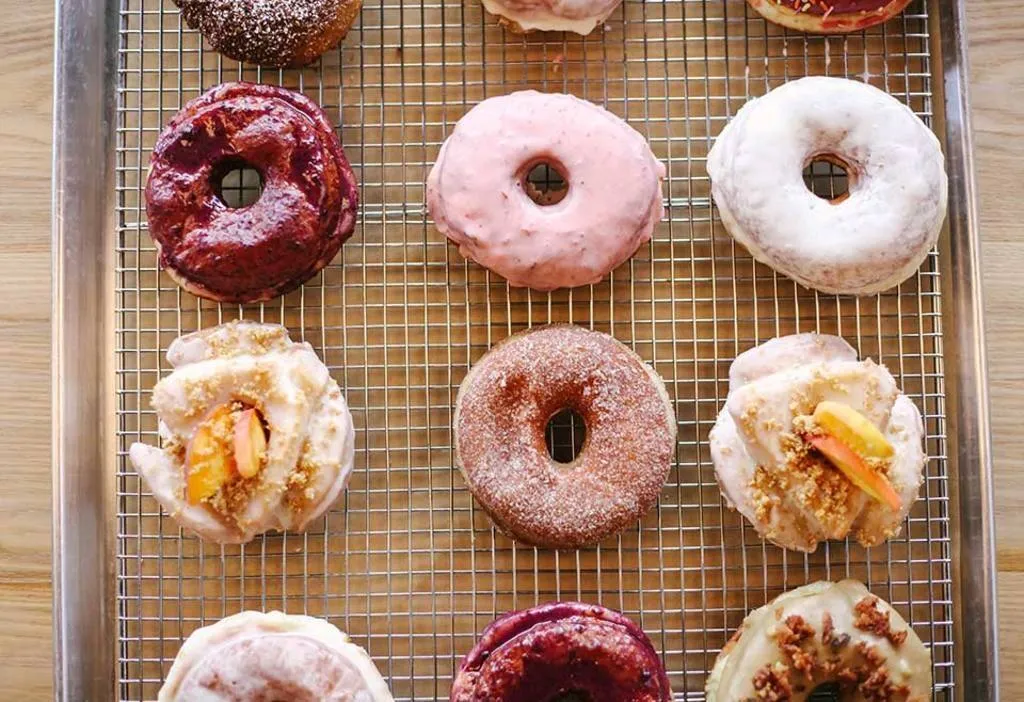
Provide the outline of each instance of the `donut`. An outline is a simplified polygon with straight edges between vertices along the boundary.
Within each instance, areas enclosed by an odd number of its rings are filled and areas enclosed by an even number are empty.
[[[654,505],[669,471],[675,451],[676,424],[672,405],[661,378],[631,350],[608,335],[565,324],[531,329],[509,337],[491,349],[471,368],[457,394],[453,425],[456,462],[472,493],[501,531],[526,544],[557,548],[577,548],[596,543],[634,523]],[[586,426],[582,450],[570,464],[557,463],[546,450],[545,429],[549,420],[565,408],[578,413]]]
[[[515,33],[527,33],[531,31],[570,31],[582,35],[586,35],[593,31],[596,26],[603,24],[615,9],[621,4],[622,0],[482,0],[484,8],[490,13],[498,17],[499,22]]]
[[[244,611],[194,631],[182,645],[158,694],[157,702],[195,702],[202,700],[229,702],[262,702],[272,700],[287,700],[291,702],[394,702],[385,682],[364,649],[351,642],[348,636],[326,621],[307,616],[270,612]]]
[[[199,31],[217,52],[235,60],[270,67],[300,67],[312,62],[343,39],[355,21],[361,8],[362,0],[174,0],[188,26]]]
[[[924,702],[932,699],[931,654],[913,630],[894,608],[869,592],[863,584],[850,579],[836,583],[816,582],[782,594],[770,603],[751,612],[720,653],[706,683],[706,702],[735,702],[739,700],[784,700],[788,702],[806,702],[817,688],[833,684],[839,695],[828,698],[844,702]]]
[[[862,30],[885,22],[902,12],[911,0],[747,0],[748,4],[766,19],[776,24],[799,31],[822,34],[847,33]]]
[[[597,605],[572,602],[554,602],[529,609],[505,614],[487,627],[476,645],[463,660],[453,683],[449,702],[545,702],[549,700],[585,699],[589,702],[669,702],[673,695],[658,653],[642,630],[624,615]]]
[[[160,264],[184,289],[211,300],[235,303],[265,301],[296,288],[328,264],[354,229],[358,193],[355,177],[328,120],[319,107],[299,93],[272,86],[241,82],[221,84],[188,103],[166,126],[154,146],[145,193],[149,230],[158,248]],[[259,170],[263,190],[257,201],[247,207],[231,208],[220,198],[219,183],[226,173],[243,165]]]
[[[727,504],[741,513],[764,538],[784,548],[812,553],[821,540],[853,537],[864,546],[877,545],[899,533],[923,482],[925,459],[922,447],[923,423],[919,409],[899,389],[889,370],[869,360],[859,361],[853,348],[839,337],[814,334],[801,334],[774,339],[741,354],[732,363],[728,397],[710,434],[710,448],[717,479]]]
[[[805,286],[828,293],[862,295],[873,294],[895,286],[914,274],[936,242],[946,214],[947,186],[943,157],[936,137],[905,105],[866,83],[831,77],[808,77],[788,83],[744,105],[717,138],[707,160],[713,197],[727,231],[760,261]],[[814,161],[828,160],[845,168],[849,179],[848,196],[826,201],[812,193],[803,183],[802,168]]]
[[[308,343],[294,343],[281,325],[233,322],[179,337],[168,348],[167,359],[174,371],[155,385],[152,397],[163,447],[137,442],[129,448],[129,459],[158,502],[185,529],[217,543],[243,543],[270,529],[301,531],[330,508],[349,482],[354,462],[354,430],[350,412],[338,386]]]
[[[428,210],[437,228],[457,245],[462,254],[507,279],[510,285],[545,291],[596,283],[651,238],[654,227],[663,217],[661,185],[667,171],[655,158],[645,139],[625,122],[600,107],[566,94],[543,94],[533,91],[523,91],[482,101],[461,118],[444,144],[428,177],[426,197]],[[541,205],[532,199],[524,180],[537,164],[548,164],[563,176],[569,190],[557,204]]]

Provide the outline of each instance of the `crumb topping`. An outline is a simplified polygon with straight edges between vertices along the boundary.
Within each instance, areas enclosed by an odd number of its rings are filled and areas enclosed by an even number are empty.
[[[893,631],[890,626],[890,615],[888,611],[883,612],[878,606],[878,597],[869,596],[862,599],[855,605],[856,618],[853,624],[859,629],[870,632],[877,636],[886,638],[894,647],[899,648],[909,635],[907,631]]]

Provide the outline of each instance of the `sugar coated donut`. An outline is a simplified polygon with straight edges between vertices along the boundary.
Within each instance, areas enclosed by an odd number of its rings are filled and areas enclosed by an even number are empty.
[[[461,253],[507,279],[514,286],[545,290],[595,283],[632,255],[650,236],[663,215],[661,185],[666,168],[656,160],[644,138],[627,123],[598,106],[569,95],[524,91],[484,100],[461,118],[443,145],[427,182],[427,206],[437,228],[459,246]],[[569,187],[563,199],[555,204],[539,206],[529,195],[524,181],[531,168],[545,162],[561,174]]]
[[[268,300],[299,286],[329,263],[354,230],[358,193],[354,174],[326,116],[318,106],[303,95],[275,86],[240,82],[222,84],[188,103],[166,126],[154,146],[145,193],[149,230],[158,248],[160,263],[181,286],[197,295],[218,301],[240,303]],[[247,207],[231,208],[221,198],[219,182],[227,172],[246,165],[260,172],[263,187],[259,199]]]
[[[621,4],[622,0],[482,0],[486,10],[498,17],[500,22],[516,33],[524,33],[536,30],[543,31],[569,31],[584,35],[588,34],[597,26],[604,23],[611,13]]]
[[[486,628],[477,644],[463,660],[452,686],[450,702],[546,702],[550,700],[586,699],[590,702],[670,702],[672,696],[668,680],[659,656],[649,639],[639,627],[622,614],[597,605],[568,602],[555,602],[523,611],[511,612],[499,618]]]
[[[911,0],[746,0],[750,6],[768,20],[791,29],[812,33],[845,33],[859,31],[887,21],[905,9]]]
[[[610,336],[574,326],[557,325],[528,330],[508,338],[490,350],[473,367],[459,388],[453,422],[457,463],[475,497],[502,531],[527,544],[560,548],[573,548],[596,543],[633,523],[654,505],[670,469],[675,449],[676,426],[673,408],[661,379],[635,353]],[[567,408],[580,414],[587,428],[583,446],[573,463],[557,464],[545,448],[545,429],[550,418]]]
[[[707,169],[712,181],[712,193],[727,231],[757,259],[806,286],[828,293],[866,295],[888,289],[913,275],[937,240],[946,213],[947,185],[943,157],[936,137],[906,106],[885,93],[862,82],[826,77],[810,77],[790,82],[743,106],[717,139],[708,156]],[[824,159],[845,167],[849,181],[848,197],[830,201],[818,197],[807,188],[801,175],[805,165]]]
[[[359,13],[363,0],[174,0],[189,27],[199,30],[216,51],[236,60],[272,67],[299,67],[310,63],[345,37]]]
[[[736,702],[740,700],[768,700],[806,702],[816,688],[829,684],[837,686],[839,702],[925,702],[932,699],[932,663],[929,651],[900,614],[887,603],[870,593],[861,582],[846,580],[838,583],[818,582],[784,593],[768,604],[750,613],[719,655],[706,684],[706,702]]]
[[[710,446],[717,479],[727,503],[742,513],[763,537],[784,548],[810,552],[823,540],[852,536],[864,546],[876,545],[898,534],[922,484],[925,459],[922,447],[923,423],[919,409],[900,390],[889,371],[869,360],[859,361],[853,348],[839,337],[811,334],[780,337],[740,354],[732,364],[728,398],[710,434]]]
[[[245,611],[194,631],[182,646],[158,694],[158,702],[264,702],[270,700],[286,700],[293,702],[393,702],[393,696],[365,650],[350,641],[348,636],[326,621],[302,615],[288,615],[275,611],[269,612]]]

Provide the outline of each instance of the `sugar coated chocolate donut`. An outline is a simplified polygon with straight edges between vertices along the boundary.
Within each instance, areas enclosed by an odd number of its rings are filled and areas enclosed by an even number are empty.
[[[928,649],[898,612],[855,580],[837,582],[816,582],[782,594],[770,603],[750,613],[734,636],[723,648],[706,683],[706,702],[736,702],[742,700],[770,700],[806,702],[821,685],[836,684],[839,702],[921,702],[932,699],[932,661]]]
[[[635,253],[648,240],[663,214],[661,185],[667,170],[654,156],[645,138],[621,119],[601,107],[567,94],[543,94],[531,90],[484,100],[461,118],[444,144],[428,177],[426,198],[429,212],[439,230],[459,246],[460,253],[507,279],[512,286],[546,290],[596,283]],[[540,204],[530,194],[528,174],[541,163],[561,174],[568,188],[563,198],[553,204]]]
[[[633,523],[655,504],[670,468],[675,448],[676,426],[672,404],[660,377],[632,351],[609,335],[566,324],[533,329],[514,335],[494,347],[475,364],[459,388],[453,423],[457,463],[475,497],[502,531],[527,544],[559,548],[575,548],[595,543]],[[582,418],[587,431],[580,454],[569,464],[555,462],[545,445],[545,426],[554,415],[569,408]]]
[[[298,67],[310,63],[345,37],[359,13],[363,0],[174,0],[189,27],[199,30],[216,51],[236,60],[272,67]]]
[[[863,82],[831,77],[807,77],[785,84],[744,105],[718,137],[706,160],[714,199],[726,230],[760,261],[808,287],[828,293],[862,295],[879,293],[913,276],[936,242],[946,215],[947,185],[943,155],[935,135],[908,107],[886,93]],[[846,194],[831,200],[819,197],[803,183],[803,168],[815,161],[830,161],[847,171],[849,187]]]
[[[166,126],[155,145],[145,192],[149,230],[158,247],[160,263],[181,286],[197,295],[218,301],[240,303],[268,300],[299,286],[330,262],[354,228],[358,196],[355,177],[329,121],[319,107],[303,95],[279,87],[242,82],[221,84],[188,103]],[[220,198],[220,181],[227,172],[245,166],[260,171],[263,192],[252,205],[232,209]]]
[[[452,702],[547,702],[554,700],[583,698],[589,702],[668,702],[672,697],[670,686],[658,653],[642,630],[622,614],[597,605],[568,602],[556,602],[503,615],[486,628],[477,644],[463,660],[449,696]]]
[[[750,6],[769,21],[796,30],[811,33],[845,33],[859,31],[887,21],[906,9],[911,0],[746,0]]]

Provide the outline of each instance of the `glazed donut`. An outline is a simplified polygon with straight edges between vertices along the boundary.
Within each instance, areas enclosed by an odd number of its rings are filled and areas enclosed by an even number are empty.
[[[301,531],[330,508],[348,483],[354,461],[354,431],[351,416],[338,386],[308,343],[293,343],[280,325],[233,322],[179,337],[169,347],[167,358],[174,371],[154,386],[152,404],[157,413],[163,448],[135,442],[130,448],[128,457],[157,500],[183,528],[220,543],[243,543],[270,529]]]
[[[850,533],[864,546],[874,546],[898,534],[922,484],[925,459],[922,447],[923,423],[919,409],[899,389],[889,371],[869,360],[859,361],[853,348],[839,337],[809,334],[780,337],[740,354],[731,366],[728,398],[710,434],[710,446],[717,479],[728,506],[741,512],[763,537],[784,548],[813,552],[821,540],[845,538]],[[821,443],[823,434],[831,436],[858,455],[836,457],[833,447]],[[883,490],[880,500],[870,494]]]
[[[312,62],[343,39],[359,14],[363,0],[174,0],[188,26],[199,31],[217,52],[236,60],[271,67],[300,67]]]
[[[512,286],[546,290],[596,283],[648,241],[663,215],[661,184],[667,171],[655,158],[645,139],[622,120],[594,104],[566,95],[524,91],[484,100],[461,118],[443,145],[427,182],[427,207],[438,229],[459,246],[460,253],[507,279]],[[523,182],[532,168],[541,163],[548,163],[564,177],[569,190],[558,204],[542,206],[531,199]]]
[[[634,523],[655,504],[670,468],[675,450],[676,424],[672,405],[661,378],[632,351],[609,335],[573,326],[557,325],[531,329],[509,337],[491,349],[472,368],[459,388],[453,421],[456,461],[472,493],[501,531],[527,544],[557,548],[575,548],[594,544]],[[546,450],[545,429],[549,420],[564,408],[579,413],[587,430],[580,454],[569,464],[556,463]]]
[[[575,698],[573,692],[591,702],[669,702],[672,697],[670,686],[658,653],[642,630],[622,614],[600,606],[570,602],[556,602],[504,615],[487,627],[476,645],[463,660],[454,681],[450,697],[450,702],[534,702]]]
[[[500,23],[517,33],[525,33],[536,30],[541,31],[570,31],[582,35],[588,34],[597,26],[604,23],[614,10],[621,4],[622,0],[482,0],[485,10],[498,17]]]
[[[802,702],[809,699],[816,688],[829,683],[838,685],[840,702],[923,702],[932,698],[931,656],[928,650],[900,614],[887,603],[871,594],[860,581],[846,580],[838,583],[818,582],[784,593],[768,604],[750,613],[719,655],[706,684],[706,702],[735,702],[739,700],[772,700]]]
[[[348,636],[326,621],[302,615],[287,615],[277,611],[267,612],[245,611],[194,631],[183,644],[158,694],[158,702],[197,702],[201,700],[224,702],[263,702],[271,700],[286,700],[292,702],[393,702],[393,696],[365,650],[350,641]]]
[[[847,33],[862,30],[887,21],[903,11],[911,0],[799,0],[747,0],[748,4],[766,19],[776,24],[796,30],[811,33]]]
[[[914,274],[936,242],[946,213],[947,183],[942,152],[935,136],[907,107],[885,93],[865,83],[830,77],[810,77],[790,82],[743,106],[715,141],[706,161],[714,199],[727,231],[758,260],[806,286],[828,293],[867,295],[893,287]],[[830,201],[817,197],[803,184],[802,169],[814,160],[830,160],[848,170],[849,196]]]
[[[277,87],[248,83],[225,83],[189,102],[166,126],[154,147],[145,193],[149,230],[158,248],[160,263],[184,289],[212,300],[236,303],[265,301],[298,287],[330,262],[354,228],[358,194],[355,178],[328,120],[318,106],[300,94]],[[228,171],[246,164],[260,172],[264,188],[258,200],[245,208],[229,208],[219,196],[219,181]]]

